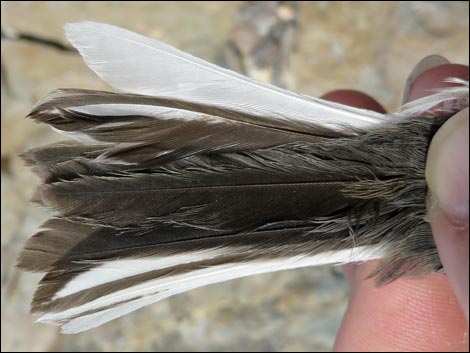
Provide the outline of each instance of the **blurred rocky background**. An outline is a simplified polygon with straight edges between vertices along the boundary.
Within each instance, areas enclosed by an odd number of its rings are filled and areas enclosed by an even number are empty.
[[[57,328],[35,323],[29,313],[29,302],[40,276],[21,272],[13,266],[23,244],[47,216],[45,211],[28,202],[38,181],[17,155],[26,149],[59,140],[58,136],[45,126],[40,126],[25,118],[34,103],[55,87],[108,89],[85,65],[77,54],[69,49],[62,28],[64,23],[83,20],[103,21],[130,29],[158,39],[203,58],[308,95],[317,96],[337,88],[351,88],[364,91],[379,100],[388,110],[396,109],[400,104],[403,86],[408,74],[420,59],[429,54],[440,54],[457,63],[468,64],[469,15],[467,2],[262,2],[94,2],[1,1],[2,40],[1,45],[1,296],[1,351],[157,351],[322,351],[331,349],[347,300],[347,286],[339,271],[331,267],[297,270],[251,277],[198,289],[166,300],[93,330],[72,336],[60,335]]]

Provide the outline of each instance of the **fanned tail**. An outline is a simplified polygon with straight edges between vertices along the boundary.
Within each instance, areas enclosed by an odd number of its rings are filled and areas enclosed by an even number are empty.
[[[425,214],[424,162],[429,141],[447,117],[419,118],[393,117],[346,107],[293,94],[222,69],[158,42],[113,26],[88,22],[67,26],[68,36],[94,71],[125,94],[74,89],[56,90],[36,105],[30,114],[31,118],[77,140],[55,144],[26,152],[23,157],[43,181],[34,197],[35,201],[56,212],[27,243],[19,259],[19,266],[29,271],[46,272],[33,299],[32,310],[41,314],[39,321],[61,325],[64,333],[75,333],[94,327],[139,308],[193,288],[260,273],[324,264],[339,264],[381,258],[382,262],[373,274],[380,285],[405,275],[419,275],[441,269]],[[436,97],[440,102],[453,96],[449,94]],[[413,111],[429,106],[429,101]]]

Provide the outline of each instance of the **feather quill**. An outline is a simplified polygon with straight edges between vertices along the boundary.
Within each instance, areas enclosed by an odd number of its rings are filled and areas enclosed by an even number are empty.
[[[63,333],[76,333],[102,324],[139,308],[193,288],[260,273],[324,264],[334,264],[383,259],[373,274],[379,285],[403,276],[416,276],[440,270],[441,266],[426,219],[424,167],[426,152],[432,136],[451,114],[449,102],[454,102],[451,109],[468,107],[468,82],[453,81],[456,86],[411,104],[398,114],[386,115],[339,105],[285,91],[218,67],[162,43],[114,26],[91,22],[66,25],[67,36],[93,71],[121,93],[74,89],[63,89],[52,92],[35,106],[29,116],[76,140],[33,149],[22,156],[43,181],[34,197],[35,201],[56,212],[27,243],[19,259],[19,267],[31,271],[46,272],[34,296],[32,310],[42,315],[38,321],[61,325]],[[443,104],[446,115],[425,119],[418,117],[437,104]]]

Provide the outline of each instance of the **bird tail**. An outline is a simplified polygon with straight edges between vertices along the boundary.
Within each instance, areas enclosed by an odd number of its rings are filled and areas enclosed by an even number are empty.
[[[314,265],[347,263],[380,258],[382,262],[373,274],[380,285],[405,275],[417,275],[439,270],[440,264],[425,215],[426,184],[423,175],[426,152],[431,138],[446,118],[401,118],[354,109],[298,95],[260,83],[202,61],[161,43],[109,25],[86,22],[67,26],[68,36],[92,69],[123,93],[71,89],[54,91],[33,108],[30,117],[77,141],[63,142],[28,151],[22,156],[43,181],[32,199],[56,212],[27,243],[18,261],[22,269],[45,273],[34,296],[31,310],[41,314],[39,321],[61,325],[63,333],[76,333],[102,324],[144,306],[194,288],[250,275]]]

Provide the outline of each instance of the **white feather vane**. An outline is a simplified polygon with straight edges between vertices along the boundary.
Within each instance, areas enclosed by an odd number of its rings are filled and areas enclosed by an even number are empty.
[[[67,322],[62,327],[62,333],[77,333],[100,325],[130,312],[180,293],[203,286],[253,275],[310,266],[316,266],[330,264],[341,264],[364,261],[381,258],[385,254],[385,249],[375,246],[369,247],[360,247],[338,251],[321,253],[313,256],[300,256],[283,259],[269,260],[261,262],[222,265],[198,270],[185,274],[170,276],[163,279],[157,279],[124,289],[74,308],[62,312],[45,314],[39,318],[38,322],[52,323]],[[87,278],[81,286],[89,290],[93,289],[97,282],[94,277],[101,278],[109,276],[108,272],[115,274],[117,270],[122,269],[122,279],[128,271],[127,263],[120,261],[108,263],[89,272],[85,273]],[[166,260],[161,258],[161,264],[157,260],[141,259],[135,272],[139,271],[148,272],[152,269],[159,268]],[[68,288],[75,285],[72,280],[62,291],[67,294]],[[170,257],[169,261],[173,261]]]
[[[65,29],[68,39],[77,48],[89,67],[106,82],[116,89],[121,91],[153,96],[168,97],[230,109],[273,119],[319,124],[334,129],[343,129],[348,126],[359,127],[367,127],[387,120],[386,116],[376,112],[358,109],[296,94],[271,85],[259,82],[229,70],[221,68],[160,42],[112,25],[93,22],[82,22],[66,25]]]

